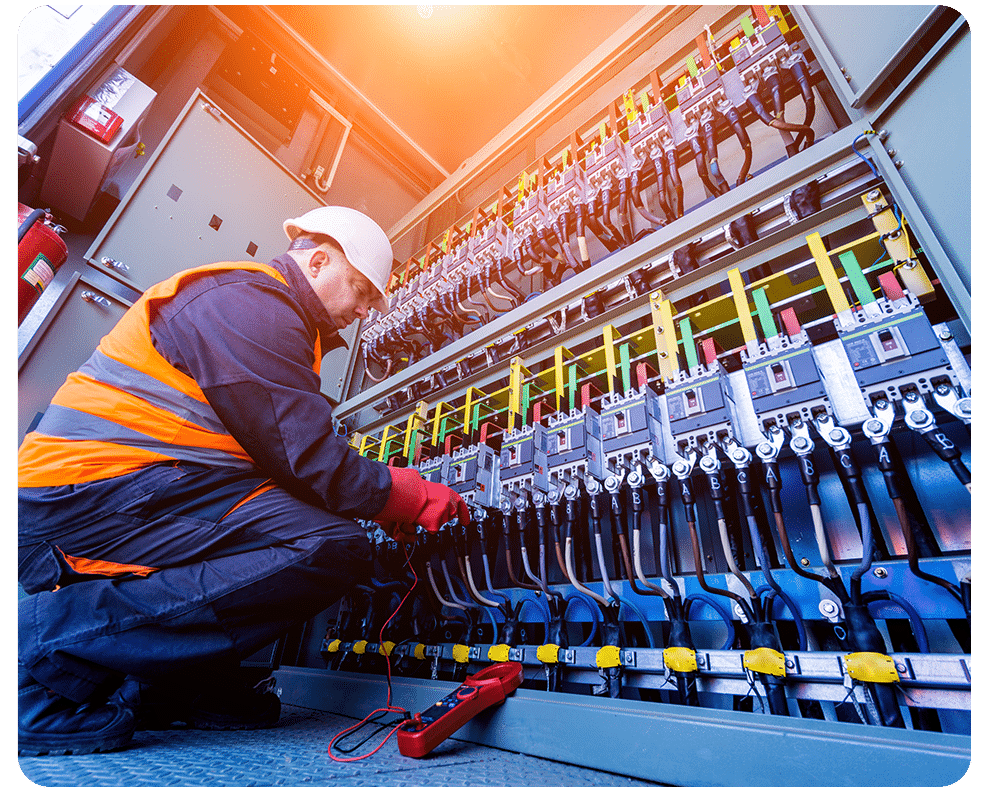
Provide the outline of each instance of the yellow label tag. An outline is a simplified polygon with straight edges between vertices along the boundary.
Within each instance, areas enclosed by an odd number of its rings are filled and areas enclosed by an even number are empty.
[[[352,649],[355,654],[362,654],[366,651],[367,641],[363,640],[354,642]]]
[[[507,662],[510,648],[507,644],[499,644],[493,645],[488,649],[488,659],[493,662]]]
[[[596,666],[599,668],[611,668],[620,666],[620,649],[615,646],[603,646],[598,651],[596,655]]]
[[[379,647],[379,653],[383,656],[389,656],[395,647],[395,643],[391,641],[384,641]]]
[[[853,679],[864,682],[883,683],[898,682],[900,678],[893,659],[886,655],[874,652],[857,652],[845,655],[844,660],[847,672]]]
[[[421,643],[417,643],[414,649],[413,655],[416,659],[421,660],[425,660],[425,645]]]
[[[626,116],[629,122],[634,121],[637,117],[637,110],[635,104],[632,90],[629,90],[624,97],[624,101]]]
[[[466,663],[469,659],[469,647],[462,644],[457,644],[453,646],[452,655],[455,662],[460,663]]]
[[[558,655],[560,647],[554,644],[546,644],[538,647],[536,654],[538,660],[543,663],[549,664],[558,663]]]
[[[743,663],[745,668],[751,671],[783,677],[786,673],[785,656],[779,651],[765,647],[761,647],[756,649],[744,652]]]
[[[330,653],[334,653],[338,652],[341,644],[341,639],[334,639],[329,644],[326,651]]]
[[[669,647],[663,650],[663,659],[666,667],[673,671],[686,673],[698,670],[695,650],[683,647]]]

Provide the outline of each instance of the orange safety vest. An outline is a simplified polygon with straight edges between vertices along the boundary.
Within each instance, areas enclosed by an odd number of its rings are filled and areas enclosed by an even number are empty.
[[[230,270],[259,271],[287,286],[285,278],[272,266],[249,262],[228,262],[185,270],[147,290],[103,339],[90,359],[58,389],[36,430],[26,435],[19,451],[19,487],[51,487],[92,481],[124,475],[154,463],[174,460],[245,469],[254,468],[254,462],[218,419],[195,380],[176,369],[153,346],[149,323],[156,305],[172,298],[185,283],[206,273]],[[318,375],[321,359],[318,333],[315,342],[314,368]]]

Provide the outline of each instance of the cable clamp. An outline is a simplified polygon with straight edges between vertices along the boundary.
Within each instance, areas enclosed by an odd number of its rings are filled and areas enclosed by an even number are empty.
[[[341,639],[334,639],[329,642],[324,651],[328,653],[335,653],[339,651],[341,644]]]
[[[366,640],[360,640],[353,643],[352,650],[355,654],[361,655],[361,654],[365,653],[368,643]]]
[[[698,671],[698,669],[695,650],[684,647],[668,647],[663,650],[663,660],[666,667],[672,671],[683,673]]]
[[[596,659],[596,668],[613,668],[620,667],[621,663],[620,658],[621,652],[620,648],[613,646],[604,646],[597,650]]]
[[[745,651],[743,657],[743,665],[746,670],[781,677],[786,676],[786,663],[784,654],[774,649],[762,647],[753,650]]]
[[[883,683],[899,682],[900,678],[893,659],[886,655],[875,652],[855,652],[844,656],[844,663],[847,674],[853,679],[860,682]]]
[[[495,662],[507,662],[509,659],[510,647],[506,644],[497,644],[489,647],[487,656],[490,661]]]
[[[452,649],[452,656],[455,662],[463,664],[468,662],[470,654],[470,647],[463,644],[455,644]]]
[[[395,646],[395,643],[391,641],[385,641],[378,647],[378,653],[386,657],[390,656]]]
[[[426,660],[426,648],[425,644],[421,643],[416,643],[413,654],[414,658],[420,660]]]
[[[555,644],[546,644],[538,646],[536,656],[539,661],[545,664],[553,664],[559,662],[559,655],[560,647]]]

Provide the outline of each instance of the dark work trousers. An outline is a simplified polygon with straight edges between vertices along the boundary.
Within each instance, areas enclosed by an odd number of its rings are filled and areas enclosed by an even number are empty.
[[[240,661],[286,633],[292,627],[332,605],[357,582],[370,582],[370,547],[364,531],[356,523],[305,502],[277,487],[262,491],[266,479],[256,471],[217,470],[195,465],[154,465],[132,474],[89,484],[19,491],[19,582],[29,595],[19,600],[19,662],[39,682],[77,703],[110,694],[127,674],[152,682]],[[154,567],[151,573],[110,576],[88,573],[79,559]]]

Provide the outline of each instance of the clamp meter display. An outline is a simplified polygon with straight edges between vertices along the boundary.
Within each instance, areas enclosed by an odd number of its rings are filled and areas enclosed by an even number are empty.
[[[467,677],[457,689],[424,711],[417,714],[397,732],[399,750],[402,755],[417,758],[423,757],[479,713],[489,707],[502,703],[524,680],[523,668],[519,662],[511,661],[493,665]]]

